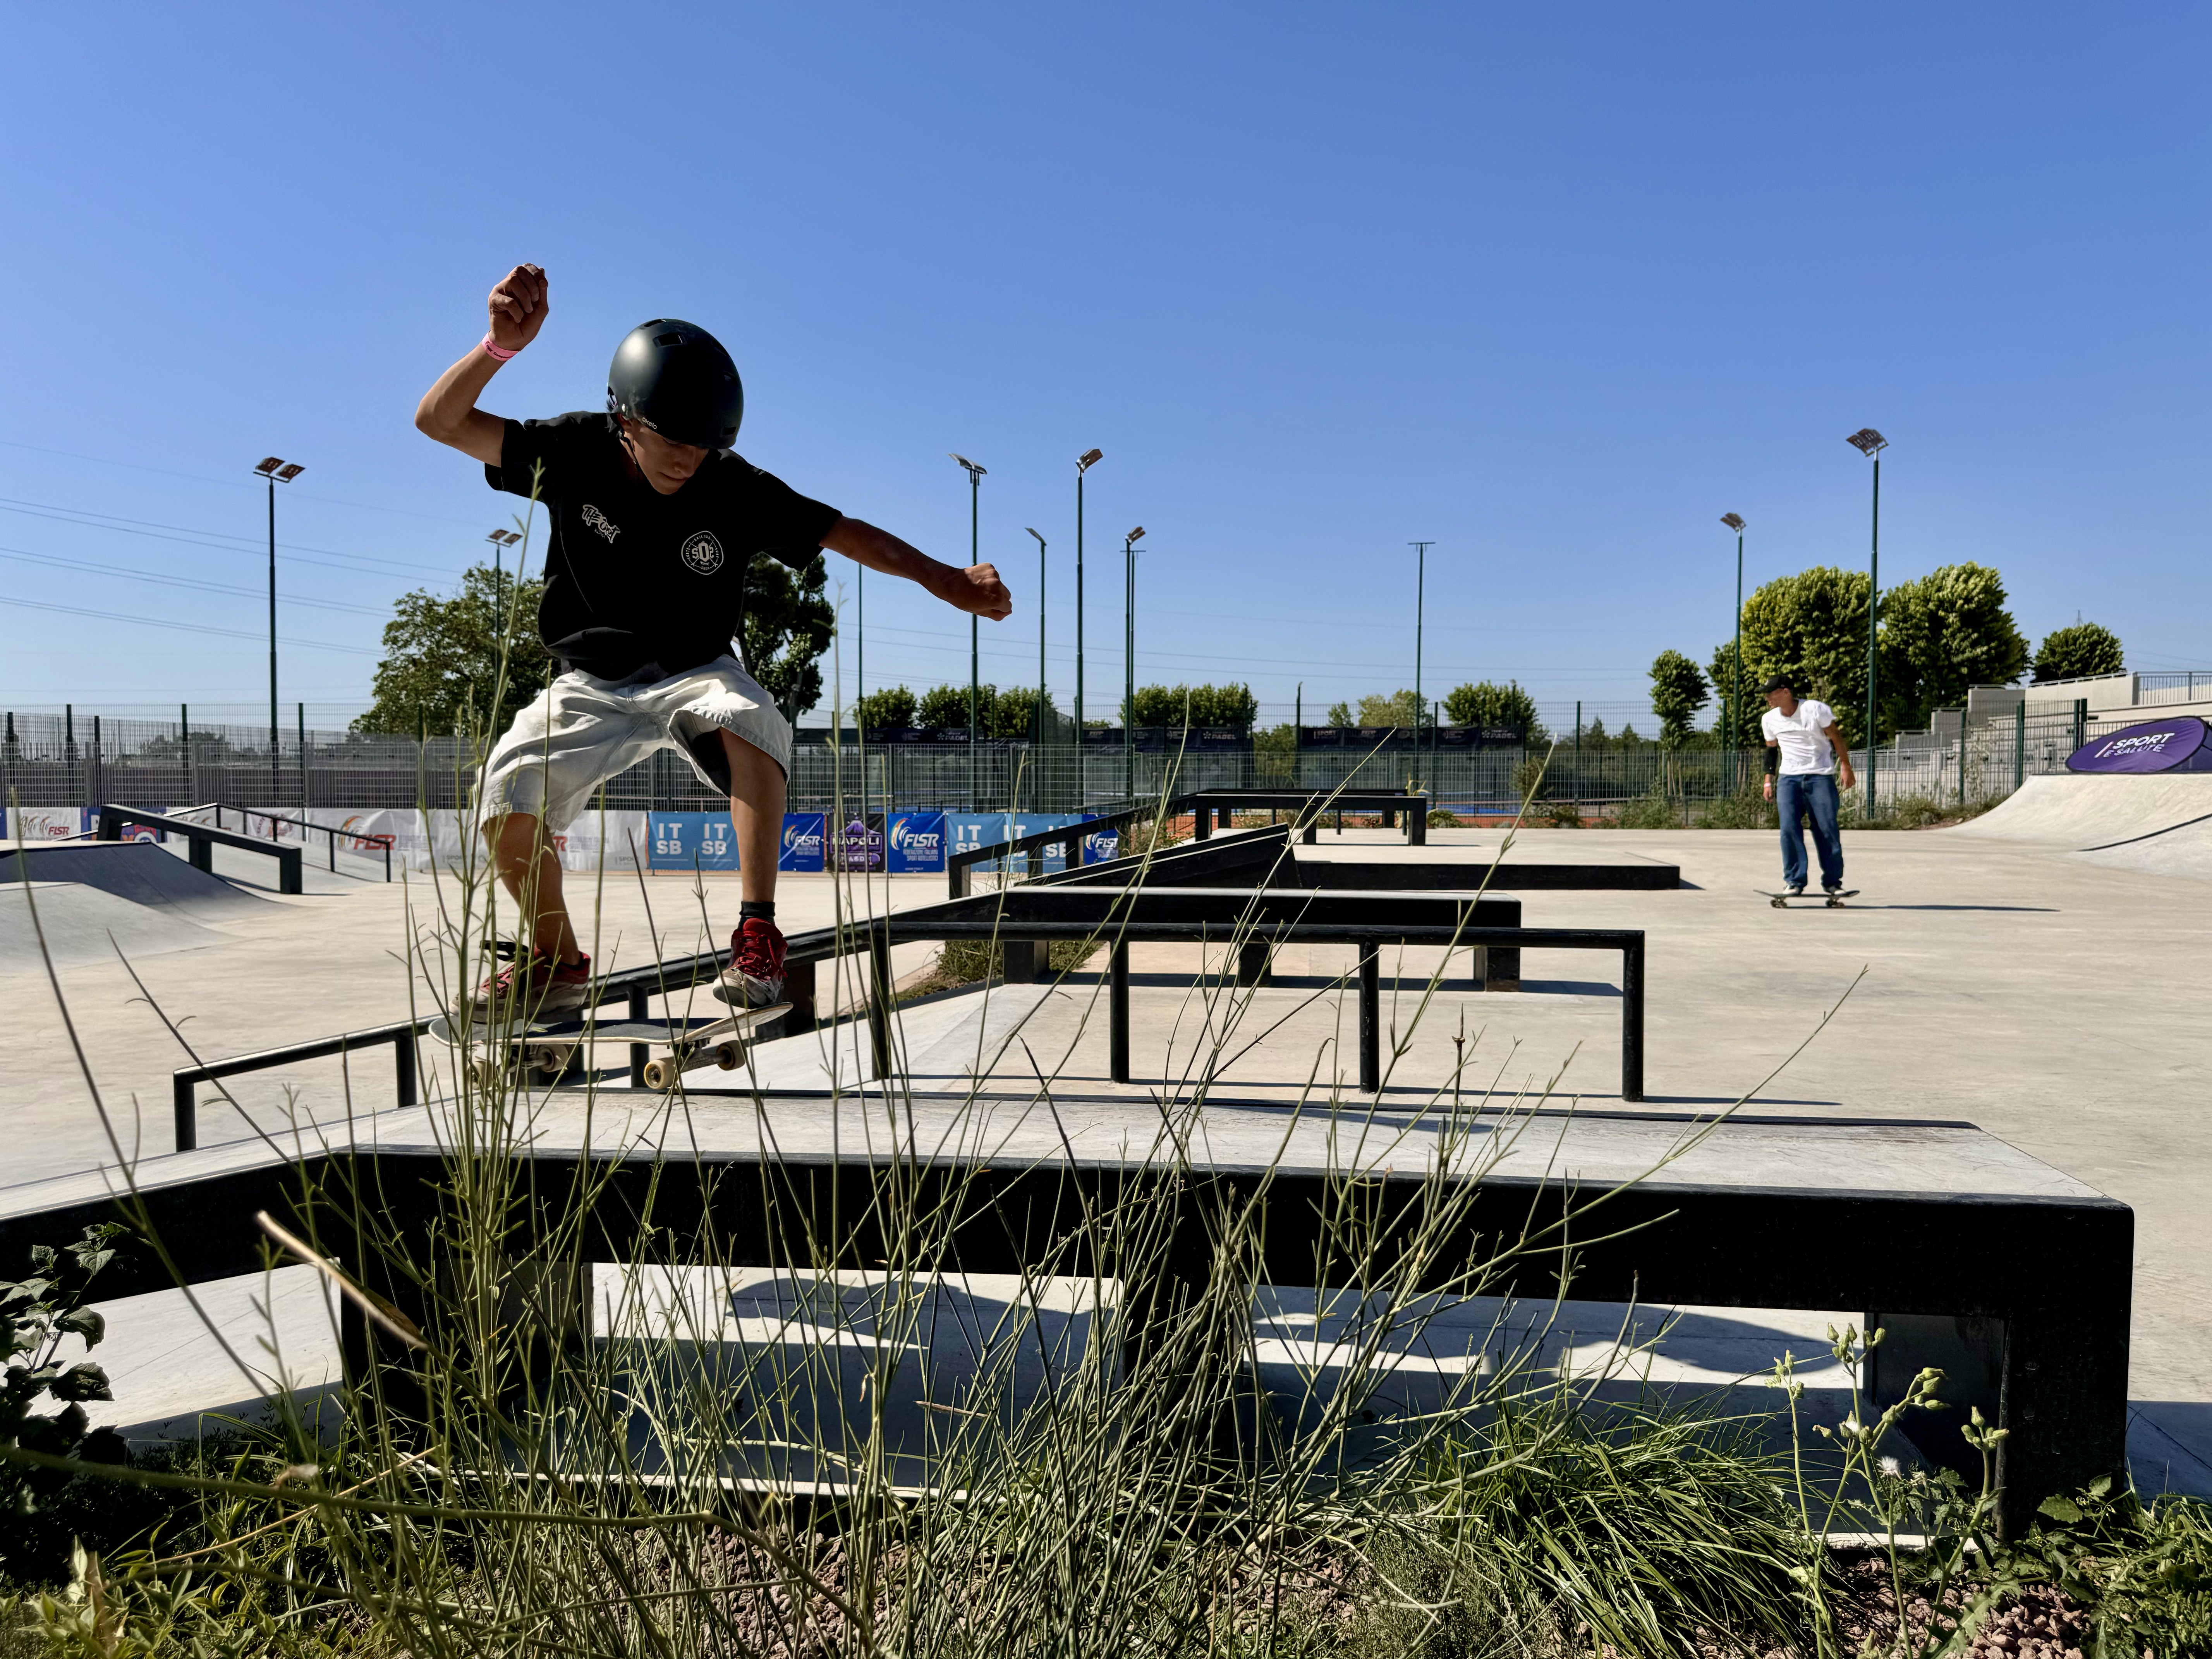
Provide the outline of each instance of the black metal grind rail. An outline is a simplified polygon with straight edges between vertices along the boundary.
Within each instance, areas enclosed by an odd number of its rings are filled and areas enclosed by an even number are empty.
[[[188,861],[193,868],[212,875],[212,848],[216,843],[274,857],[278,862],[280,894],[298,896],[303,892],[302,848],[173,817],[166,813],[105,804],[100,807],[97,839],[106,842],[120,842],[125,824],[137,824],[185,836],[188,842]]]
[[[325,835],[329,839],[329,869],[335,873],[337,841],[343,839],[379,846],[383,854],[386,883],[392,881],[392,836],[380,834],[357,834],[260,809],[234,806],[228,809],[239,814],[249,831],[253,819],[292,825],[304,831]],[[222,827],[224,805],[214,805],[216,828]]]
[[[1297,815],[1294,823],[1310,844],[1320,819],[1328,812],[1380,811],[1388,823],[1402,812],[1409,845],[1425,845],[1430,795],[1400,792],[1308,790],[1271,791],[1212,789],[1197,791],[1105,813],[1073,825],[1036,832],[951,854],[947,860],[949,896],[957,899],[970,894],[970,869],[976,864],[1024,857],[1028,874],[1039,875],[1043,848],[1063,842],[1074,845],[1076,867],[1084,865],[1083,838],[1147,818],[1178,817],[1187,811],[1194,813],[1194,838],[1209,839],[1217,822],[1226,830],[1237,811],[1287,810]]]

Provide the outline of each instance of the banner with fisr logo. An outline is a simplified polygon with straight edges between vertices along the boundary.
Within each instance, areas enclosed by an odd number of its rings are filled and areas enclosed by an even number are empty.
[[[940,811],[897,812],[891,816],[886,833],[887,870],[891,873],[942,873],[945,867],[947,838],[946,815]]]
[[[828,815],[821,812],[793,812],[785,814],[778,865],[779,871],[798,872],[821,872],[826,868],[825,848]]]

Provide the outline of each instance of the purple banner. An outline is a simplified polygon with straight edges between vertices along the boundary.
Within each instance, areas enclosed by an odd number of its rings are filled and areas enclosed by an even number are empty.
[[[2212,748],[2207,745],[2208,727],[2201,718],[2184,715],[2164,720],[2134,725],[2083,744],[2067,761],[2069,772],[2146,774],[2174,771],[2212,771]]]

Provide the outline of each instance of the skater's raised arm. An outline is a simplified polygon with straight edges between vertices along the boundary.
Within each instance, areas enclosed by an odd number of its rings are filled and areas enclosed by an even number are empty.
[[[489,295],[489,329],[485,338],[446,371],[422,398],[415,417],[418,430],[489,465],[497,466],[502,459],[504,420],[476,407],[477,399],[506,359],[529,344],[540,331],[548,311],[548,283],[543,270],[532,264],[515,266]]]
[[[1012,609],[1011,595],[991,563],[957,568],[936,560],[890,533],[860,520],[842,516],[823,538],[822,546],[845,555],[867,568],[908,579],[958,610],[997,621],[1010,616]]]

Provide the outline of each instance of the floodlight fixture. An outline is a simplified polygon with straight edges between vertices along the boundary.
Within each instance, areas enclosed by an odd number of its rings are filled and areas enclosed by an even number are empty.
[[[1132,544],[1144,538],[1146,532],[1144,527],[1140,526],[1130,531],[1125,537],[1125,543]]]
[[[948,452],[948,456],[969,471],[972,482],[976,481],[988,473],[986,468],[957,453]]]
[[[1030,534],[1038,543],[1042,550],[1046,546],[1046,538],[1033,527],[1025,527],[1027,533]]]
[[[1078,458],[1076,463],[1079,475],[1085,471],[1089,467],[1103,459],[1103,450],[1094,447]]]
[[[1733,512],[1723,515],[1720,521],[1731,531],[1740,534],[1747,528],[1747,522],[1741,515]]]
[[[1887,441],[1879,431],[1869,426],[1850,435],[1845,440],[1870,459],[1887,447]]]
[[[270,456],[265,458],[255,465],[252,470],[257,473],[264,476],[270,474],[277,468],[284,464],[280,458]]]

